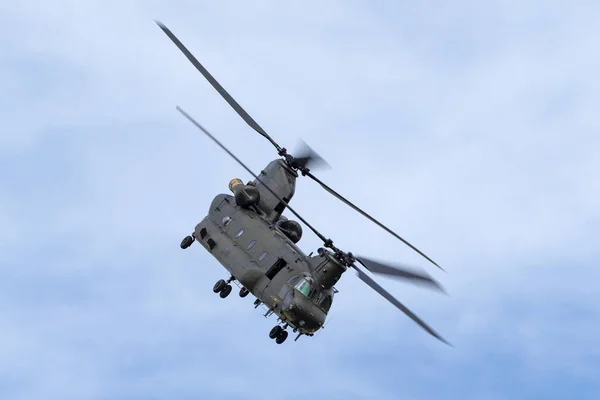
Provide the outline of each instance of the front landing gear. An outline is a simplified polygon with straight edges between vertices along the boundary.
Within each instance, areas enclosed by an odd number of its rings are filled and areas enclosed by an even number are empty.
[[[186,236],[182,241],[180,245],[180,246],[182,249],[186,249],[191,246],[194,241],[195,241],[195,237],[193,236]]]
[[[222,291],[227,284],[225,281],[226,280],[220,279],[222,280],[217,281],[213,287],[213,291],[214,293],[218,293]]]
[[[232,286],[228,284],[223,288],[219,294],[221,298],[225,298],[230,294],[232,290]]]
[[[281,344],[286,340],[288,336],[288,332],[283,328],[281,326],[277,325],[270,331],[269,336],[271,339],[275,339],[275,340],[277,344]]]

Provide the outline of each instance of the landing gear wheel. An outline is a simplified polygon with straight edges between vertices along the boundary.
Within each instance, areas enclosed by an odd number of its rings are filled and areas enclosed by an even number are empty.
[[[213,292],[215,293],[219,293],[228,285],[226,281],[222,279],[218,281],[217,281],[213,287]]]
[[[225,298],[230,294],[232,290],[232,286],[228,284],[220,291],[220,293],[219,294],[221,298]]]
[[[276,342],[277,344],[281,344],[286,340],[288,336],[288,332],[286,330],[282,330],[278,336],[276,338]]]
[[[182,249],[186,249],[191,246],[191,244],[196,240],[191,236],[186,236],[182,241],[180,245],[180,246]]]
[[[281,326],[277,325],[270,331],[269,336],[271,339],[275,339],[280,336],[281,332],[284,332],[283,328]]]
[[[242,298],[246,297],[249,293],[249,291],[245,288],[241,288],[239,292],[239,296]]]

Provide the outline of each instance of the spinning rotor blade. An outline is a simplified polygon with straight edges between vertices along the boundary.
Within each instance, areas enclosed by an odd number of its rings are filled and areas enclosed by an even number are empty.
[[[264,130],[233,98],[219,83],[204,67],[177,37],[161,22],[155,20],[156,23],[196,68],[209,82],[248,125],[272,143],[278,151],[283,150]]]
[[[356,257],[356,261],[362,265],[368,270],[373,273],[384,275],[407,280],[412,283],[426,285],[445,293],[445,291],[441,285],[428,274],[425,272],[412,271],[403,267],[395,267],[388,265],[360,256],[361,257]]]
[[[373,289],[403,312],[426,331],[433,336],[447,345],[453,346],[443,338],[423,321],[405,306],[384,289],[377,283],[353,264],[359,278]]]
[[[367,218],[374,223],[407,245],[422,256],[440,269],[446,271],[430,258],[421,251],[404,239],[390,229],[374,218],[358,207],[341,195],[327,185],[309,172],[305,174],[322,186],[325,190],[344,203]]]
[[[320,168],[330,168],[329,164],[320,156],[307,144],[303,141],[301,139],[298,147],[297,145],[297,150],[293,153],[295,154],[294,159],[302,169],[307,168],[315,169]]]

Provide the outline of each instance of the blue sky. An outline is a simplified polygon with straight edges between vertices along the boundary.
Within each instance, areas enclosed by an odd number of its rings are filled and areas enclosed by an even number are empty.
[[[0,395],[4,399],[205,398],[372,399],[600,399],[598,255],[600,143],[597,111],[600,106],[598,2],[510,1],[471,2],[311,1],[293,6],[277,2],[95,1],[5,2],[0,5],[0,74],[1,78],[0,193]],[[301,137],[333,166],[318,176],[422,249],[449,272],[443,274],[307,180],[299,180],[294,207],[344,249],[376,258],[424,266],[446,286],[449,297],[383,279],[377,280],[455,345],[452,349],[434,340],[351,274],[342,278],[327,328],[316,337],[276,346],[266,335],[275,322],[253,309],[251,297],[221,299],[210,291],[214,282],[227,274],[201,247],[180,251],[179,242],[203,218],[214,195],[225,191],[232,177],[250,177],[174,110],[180,104],[257,172],[276,155],[269,143],[251,130],[201,77],[153,22],[155,18],[165,22],[275,140],[291,149]],[[317,248],[319,241],[307,233],[301,243],[308,252]]]

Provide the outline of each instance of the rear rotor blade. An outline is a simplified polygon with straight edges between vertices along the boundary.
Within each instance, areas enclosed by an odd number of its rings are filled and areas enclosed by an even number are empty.
[[[446,293],[442,286],[428,274],[425,272],[412,271],[403,267],[395,267],[388,265],[386,265],[368,258],[360,256],[356,256],[356,260],[368,270],[373,273],[385,275],[410,281],[412,283],[426,285],[442,292]]]
[[[302,170],[306,168],[312,169],[325,168],[329,169],[330,167],[328,163],[307,144],[303,140],[299,140],[299,143],[293,157],[296,162],[300,168]]]
[[[421,251],[404,239],[390,229],[374,218],[358,207],[341,195],[327,185],[319,179],[309,172],[305,173],[308,176],[319,184],[327,191],[335,197],[353,209],[358,212],[383,229],[407,245],[422,256],[440,269],[446,271],[430,258]]]
[[[327,239],[300,215],[286,202],[282,199],[251,170],[238,158],[220,142],[209,132],[182,109],[178,106],[175,108],[185,117],[204,133],[236,161],[259,182],[265,186],[270,192],[276,198],[286,206],[288,210],[292,213],[322,240],[324,243],[331,242],[331,240]]]
[[[257,132],[263,136],[273,144],[278,151],[282,150],[281,148],[264,130],[233,98],[219,83],[204,67],[185,46],[164,24],[158,21],[155,21],[157,24],[196,68],[209,82],[239,115],[243,118],[245,122]]]
[[[377,283],[353,264],[359,278],[373,289],[403,312],[426,331],[433,336],[447,345],[453,346],[443,338],[423,321],[405,306],[384,289]]]

